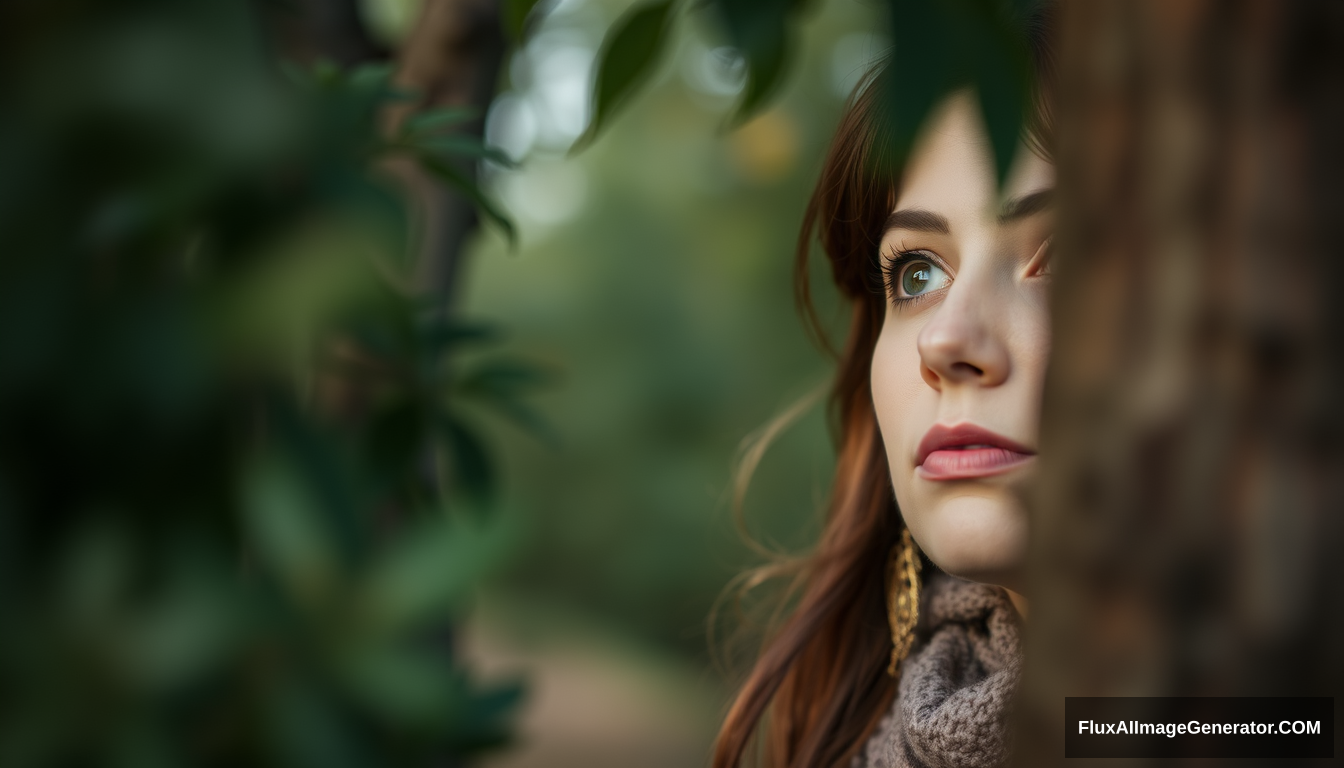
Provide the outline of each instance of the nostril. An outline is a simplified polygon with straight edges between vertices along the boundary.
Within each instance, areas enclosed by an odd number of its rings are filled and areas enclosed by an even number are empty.
[[[952,368],[956,372],[973,376],[980,377],[984,375],[983,369],[971,364],[963,362],[958,362],[953,364]]]

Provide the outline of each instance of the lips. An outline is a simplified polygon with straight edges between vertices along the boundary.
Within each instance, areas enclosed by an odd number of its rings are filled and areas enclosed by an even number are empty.
[[[1022,465],[1035,456],[1035,450],[969,422],[951,426],[936,424],[929,430],[919,444],[916,457],[917,473],[924,479],[937,481],[976,478],[1000,474]]]

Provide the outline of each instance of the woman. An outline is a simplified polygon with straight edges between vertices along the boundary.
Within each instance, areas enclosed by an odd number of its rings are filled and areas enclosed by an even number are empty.
[[[822,540],[793,585],[800,595],[793,613],[767,645],[725,720],[715,749],[714,768],[749,766],[754,751],[762,766],[785,767],[993,766],[1007,759],[1006,710],[1021,667],[1017,632],[1026,608],[1019,586],[1027,523],[1015,491],[1033,472],[1037,418],[1049,343],[1047,296],[1052,166],[1046,157],[1048,112],[1038,108],[1002,190],[995,182],[988,138],[972,93],[953,93],[929,117],[906,163],[896,172],[882,171],[881,73],[862,83],[842,120],[806,215],[796,270],[802,303],[807,307],[806,260],[813,233],[818,233],[838,285],[854,304],[833,398],[841,422],[836,474]],[[920,596],[920,563],[931,560]]]

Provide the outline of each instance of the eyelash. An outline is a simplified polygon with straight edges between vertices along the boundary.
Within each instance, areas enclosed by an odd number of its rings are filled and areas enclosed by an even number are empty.
[[[892,247],[889,258],[880,261],[880,268],[882,282],[887,299],[899,308],[916,306],[929,298],[942,292],[942,288],[915,296],[899,296],[896,282],[904,266],[914,261],[929,261],[948,273],[952,272],[932,252],[920,249],[900,251]]]

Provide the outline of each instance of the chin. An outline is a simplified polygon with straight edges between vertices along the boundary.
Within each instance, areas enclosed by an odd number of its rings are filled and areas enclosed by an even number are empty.
[[[907,515],[907,520],[913,536],[927,556],[942,570],[963,579],[1015,589],[1019,580],[1027,544],[1027,526],[1024,512],[1014,499],[991,496],[966,495],[935,501],[928,513]]]

